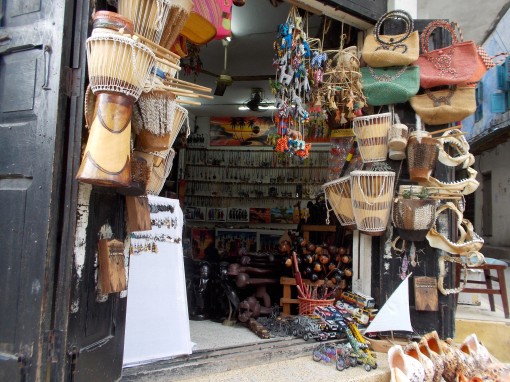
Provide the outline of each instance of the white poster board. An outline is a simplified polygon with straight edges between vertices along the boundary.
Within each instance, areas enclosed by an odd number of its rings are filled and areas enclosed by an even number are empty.
[[[132,255],[130,256],[126,324],[123,362],[126,367],[180,355],[191,354],[192,348],[188,316],[182,244],[183,215],[178,200],[148,195],[151,208],[152,231],[135,232],[131,236]]]

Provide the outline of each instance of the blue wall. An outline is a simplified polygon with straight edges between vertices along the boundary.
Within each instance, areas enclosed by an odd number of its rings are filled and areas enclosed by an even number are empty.
[[[475,115],[470,116],[462,122],[463,126],[462,130],[466,132],[466,137],[468,141],[473,142],[494,130],[508,125],[510,118],[510,111],[495,114],[491,112],[491,95],[502,91],[497,89],[497,68],[495,67],[487,72],[481,80],[483,89],[482,110],[483,115],[481,119],[475,123]],[[500,21],[495,29],[482,45],[488,54],[491,56],[501,52],[510,52],[510,11],[507,11]]]

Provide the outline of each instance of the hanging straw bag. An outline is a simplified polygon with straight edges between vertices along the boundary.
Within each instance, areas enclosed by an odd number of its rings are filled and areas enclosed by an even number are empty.
[[[376,67],[401,66],[406,66],[411,64],[417,60],[419,56],[419,36],[417,31],[413,31],[414,27],[414,23],[412,18],[406,11],[400,10],[395,10],[386,13],[377,22],[372,33],[365,38],[362,54],[363,59],[369,66]],[[384,22],[392,19],[404,22],[405,31],[403,34],[391,35],[381,35],[381,28]]]
[[[370,67],[361,67],[363,91],[366,97],[368,105],[377,106],[402,103],[407,102],[412,96],[416,95],[419,89],[420,81],[420,70],[418,66],[387,67],[385,68],[374,68]]]
[[[415,112],[420,116],[424,123],[431,125],[435,125],[446,124],[460,121],[472,114],[476,111],[476,107],[475,88],[471,87],[453,87],[449,89],[434,91],[426,90],[425,94],[415,96],[410,99],[410,103]]]
[[[451,24],[445,21],[439,20],[435,20],[427,25],[421,36],[421,46],[422,52],[416,64],[420,66],[420,87],[427,88],[446,85],[454,85],[468,82],[472,77],[475,71],[477,65],[478,55],[476,46],[473,41],[468,41],[464,42],[459,38]],[[432,33],[436,28],[442,28],[450,32],[452,39],[452,45],[429,51],[429,40]]]

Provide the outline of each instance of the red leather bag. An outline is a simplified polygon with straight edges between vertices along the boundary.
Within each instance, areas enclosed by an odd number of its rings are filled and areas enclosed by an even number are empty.
[[[454,85],[468,82],[472,77],[478,65],[479,58],[476,45],[473,41],[468,41],[464,42],[460,40],[451,24],[445,21],[439,20],[435,20],[427,25],[421,36],[421,45],[422,53],[416,63],[420,68],[420,87],[427,88],[446,85]],[[452,45],[435,49],[429,52],[429,40],[432,33],[437,28],[443,28],[450,32],[452,39]]]

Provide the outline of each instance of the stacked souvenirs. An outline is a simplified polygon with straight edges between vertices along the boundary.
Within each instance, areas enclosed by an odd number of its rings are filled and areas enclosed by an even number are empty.
[[[483,264],[484,258],[480,251],[484,241],[474,231],[471,222],[463,217],[464,196],[474,192],[478,186],[476,172],[472,167],[475,158],[469,152],[469,145],[458,125],[427,132],[424,125],[454,124],[475,112],[476,106],[474,88],[485,72],[495,65],[495,61],[471,41],[464,42],[457,24],[437,20],[430,23],[424,30],[420,38],[410,15],[401,9],[385,13],[378,22],[372,34],[366,37],[361,57],[367,66],[361,68],[361,81],[368,106],[387,107],[389,112],[354,117],[351,123],[364,166],[368,164],[372,171],[353,171],[323,185],[328,209],[334,212],[341,225],[349,229],[357,229],[368,235],[384,235],[390,215],[398,235],[391,246],[398,253],[408,253],[405,249],[406,242],[411,242],[410,252],[415,253],[414,242],[427,240],[429,246],[447,252],[439,258],[440,271],[438,288],[443,294],[458,293],[462,288],[444,289],[445,261],[460,263],[462,268]],[[384,163],[388,157],[394,160],[407,159],[409,178],[415,185],[400,186],[395,199],[396,174]],[[415,131],[409,132],[407,126],[401,123],[393,105],[408,102],[417,114]],[[435,28],[443,28],[452,35],[452,45],[429,51],[429,39]],[[437,161],[465,177],[455,182],[443,182],[433,176]],[[382,24],[392,19],[404,26],[403,34],[381,35]],[[445,235],[444,216],[448,212],[455,217],[456,241]],[[408,264],[417,264],[416,254]],[[402,248],[397,248],[398,240],[403,240]]]
[[[187,111],[180,104],[200,105],[199,102],[183,100],[177,97],[211,97],[195,91],[210,92],[212,90],[174,78],[179,69],[179,56],[158,44],[164,39],[166,46],[171,47],[187,23],[189,16],[199,17],[192,10],[193,4],[191,0],[176,2],[168,0],[139,1],[119,0],[119,13],[101,11],[95,12],[92,33],[87,40],[87,54],[90,85],[85,98],[85,119],[90,131],[77,177],[80,182],[115,188],[121,194],[126,195],[129,227],[130,231],[150,229],[150,220],[146,194],[159,194],[170,171],[175,153],[172,146],[180,130],[187,120]],[[188,25],[187,34],[200,27],[197,23]],[[216,36],[215,31],[207,41]],[[209,21],[202,17],[204,23]]]

